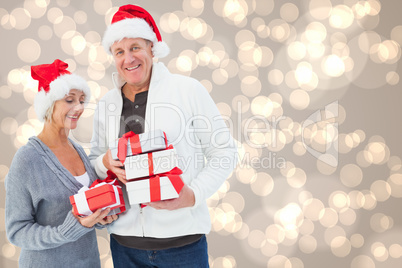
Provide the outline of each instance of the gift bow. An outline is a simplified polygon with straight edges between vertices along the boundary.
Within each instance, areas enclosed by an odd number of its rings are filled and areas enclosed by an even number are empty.
[[[184,184],[179,175],[183,174],[182,170],[177,167],[175,167],[175,168],[168,172],[159,174],[155,176],[153,176],[149,178],[150,190],[150,202],[158,201],[161,200],[160,183],[160,177],[168,177],[172,185],[177,193],[179,194],[184,185]],[[146,205],[141,204],[142,208],[146,206]]]
[[[133,155],[142,153],[141,145],[139,139],[139,135],[134,133],[135,132],[131,131],[126,133],[119,139],[118,144],[118,150],[117,155],[119,160],[124,164],[127,154],[127,148],[128,140],[130,140],[130,144]]]
[[[119,139],[118,144],[118,150],[117,155],[119,160],[124,164],[127,154],[127,148],[128,140],[130,140],[130,144],[131,150],[133,155],[141,154],[142,152],[141,144],[139,139],[139,135],[134,133],[135,132],[131,131],[126,133]],[[168,144],[167,137],[165,132],[163,132],[165,143],[166,148],[168,148]]]

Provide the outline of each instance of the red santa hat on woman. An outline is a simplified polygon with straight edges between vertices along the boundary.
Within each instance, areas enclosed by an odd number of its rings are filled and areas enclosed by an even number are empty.
[[[81,90],[85,95],[85,102],[90,101],[90,89],[86,81],[81,77],[71,73],[67,70],[68,64],[58,59],[57,59],[51,64],[44,64],[35,66],[31,66],[31,74],[32,78],[39,81],[38,91],[39,91],[34,100],[34,108],[39,120],[44,121],[47,110],[52,106],[53,102],[64,98],[70,91],[72,89]]]
[[[125,38],[142,38],[153,42],[153,46],[152,50],[155,57],[161,58],[167,56],[170,51],[168,45],[162,41],[162,37],[152,16],[144,9],[135,5],[125,5],[120,7],[118,11],[114,15],[111,23],[106,30],[103,39],[102,44],[107,52],[111,53],[110,49],[113,44]]]

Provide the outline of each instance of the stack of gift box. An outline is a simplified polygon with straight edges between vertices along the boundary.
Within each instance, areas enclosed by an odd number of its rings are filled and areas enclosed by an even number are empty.
[[[154,130],[156,131],[147,132],[137,135],[132,132],[128,132],[119,139],[117,148],[111,150],[113,158],[121,161],[124,165],[127,180],[126,187],[128,198],[131,205],[177,198],[184,184],[180,177],[181,171],[178,167],[178,159],[176,151],[169,143],[165,133],[161,130]]]
[[[112,158],[121,161],[124,165],[127,180],[126,189],[129,202],[131,205],[170,199],[177,198],[181,190],[184,185],[180,176],[182,172],[178,167],[178,157],[176,151],[173,146],[168,144],[168,140],[165,133],[160,130],[153,131],[140,134],[129,132],[123,135],[119,140],[116,148],[111,149]],[[105,209],[109,207],[113,210],[108,215],[119,214],[125,211],[125,205],[122,192],[122,188],[118,185],[115,174],[108,170],[108,176],[104,181],[98,180],[89,188],[84,186],[76,195],[70,197],[70,201],[73,206],[73,210],[74,214],[83,216],[88,215],[100,208]]]

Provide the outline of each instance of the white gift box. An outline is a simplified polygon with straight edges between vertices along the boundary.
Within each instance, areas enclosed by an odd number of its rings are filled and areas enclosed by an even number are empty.
[[[176,151],[173,147],[165,150],[142,154],[127,157],[124,164],[125,168],[126,176],[127,180],[141,178],[168,172],[178,166],[178,159]]]
[[[126,187],[129,203],[133,205],[135,204],[139,204],[154,201],[164,200],[176,198],[180,195],[179,194],[167,176],[161,176],[163,177],[156,176],[156,179],[159,179],[159,189],[154,185],[150,182],[150,178],[132,181],[126,183]]]
[[[155,130],[153,131],[147,132],[140,134],[138,134],[141,147],[141,152],[143,153],[161,150],[166,149],[168,146],[168,142],[166,137],[163,131],[161,130]],[[111,149],[112,158],[116,160],[118,160],[118,146],[116,146],[116,148]],[[130,142],[130,139],[128,139],[127,146],[127,155],[125,156],[131,156],[133,155]]]

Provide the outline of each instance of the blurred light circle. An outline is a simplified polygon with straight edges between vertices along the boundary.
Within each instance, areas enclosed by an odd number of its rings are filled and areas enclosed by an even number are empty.
[[[268,26],[270,29],[270,38],[274,41],[279,42],[283,42],[289,38],[291,31],[290,25],[285,21],[280,19],[273,19],[268,25]]]
[[[255,179],[251,184],[251,188],[254,194],[258,195],[259,196],[265,196],[269,195],[272,191],[274,187],[274,182],[271,176],[267,173],[263,172],[260,172],[256,174],[256,178]]]
[[[272,50],[269,47],[263,46],[259,48],[261,49],[255,51],[254,54],[254,58],[255,62],[259,62],[258,66],[259,65],[261,67],[265,67],[269,66],[272,62],[274,57]],[[261,54],[262,55],[257,55],[257,54]],[[256,59],[258,58],[259,60]]]
[[[310,0],[309,5],[309,9],[310,15],[314,18],[318,20],[323,20],[329,17],[331,13],[332,9],[332,4],[330,0]]]
[[[64,16],[63,12],[60,8],[54,7],[52,8],[50,8],[47,13],[47,17],[50,23],[51,22],[53,24],[57,24],[61,22],[62,22]]]
[[[73,31],[66,31],[61,38],[61,47],[63,51],[67,54],[72,56],[77,55],[78,55],[83,52],[86,46],[86,42],[85,40],[79,32]]]
[[[4,99],[8,99],[10,98],[12,94],[12,90],[11,87],[5,85],[0,87],[0,98]]]
[[[53,31],[52,28],[47,25],[41,25],[38,30],[38,34],[39,38],[45,41],[49,40],[51,39],[53,35]]]
[[[95,31],[88,31],[84,36],[87,43],[90,43],[94,45],[99,44],[101,43],[102,39],[99,33]],[[102,48],[103,50],[103,47]]]
[[[74,13],[74,21],[78,24],[85,24],[87,21],[87,16],[86,12],[82,11],[83,10],[79,10]]]
[[[253,97],[258,95],[261,91],[262,86],[261,82],[257,77],[253,76],[248,76],[241,80],[241,90],[243,94],[249,97]]]
[[[393,85],[397,85],[399,83],[400,79],[400,77],[398,73],[394,71],[393,71],[386,73],[386,80],[388,84]]]
[[[59,6],[64,8],[70,5],[70,0],[57,0],[57,3]]]
[[[287,262],[288,264],[289,260],[286,256],[280,255],[276,255],[272,257],[271,257],[268,262],[267,264],[267,268],[274,268],[281,267],[285,267],[285,266]]]
[[[194,0],[183,0],[182,4],[183,10],[185,13],[192,17],[196,17],[201,15],[203,13],[204,7],[204,1]]]
[[[162,30],[167,33],[172,33],[178,31],[180,27],[181,23],[180,18],[174,13],[166,13],[162,15],[160,19],[160,24],[159,24]]]
[[[324,206],[321,200],[315,198],[311,198],[303,202],[303,213],[306,218],[312,220],[312,221],[316,221],[319,220],[320,216],[320,212],[324,209]]]
[[[2,247],[2,254],[5,258],[9,259],[13,258],[16,253],[16,247],[13,245],[9,243],[4,243]]]
[[[273,11],[275,4],[274,0],[256,0],[254,1],[255,5],[255,13],[261,16],[266,16],[270,14]],[[217,1],[221,1],[219,0],[214,0]]]
[[[295,4],[291,3],[286,3],[282,5],[280,9],[280,14],[281,18],[288,22],[292,22],[296,20],[298,18],[299,14],[299,10],[297,6]]]
[[[76,24],[74,20],[70,17],[66,16],[63,16],[61,20],[53,25],[53,28],[55,33],[59,38],[63,38],[64,34],[68,32],[75,32],[76,30]]]
[[[243,113],[247,112],[250,108],[250,102],[248,98],[246,96],[242,95],[236,95],[232,100],[232,108],[235,112],[239,113]]]
[[[8,82],[12,84],[13,85],[17,85],[21,83],[23,78],[22,74],[20,69],[12,69],[8,74]]]
[[[31,22],[31,16],[29,12],[26,9],[22,8],[15,8],[10,14],[10,20],[11,24],[15,29],[19,30],[23,30],[29,27],[29,26]]]
[[[391,31],[391,33],[390,35],[392,40],[393,40],[399,44],[401,47],[402,45],[402,25],[397,25],[399,26],[395,26]]]
[[[101,80],[105,75],[105,69],[104,65],[103,65],[99,63],[94,63],[90,65],[89,64],[87,72],[89,77],[94,80]]]
[[[346,226],[351,226],[357,223],[356,222],[357,217],[356,213],[353,209],[347,208],[343,209],[339,212],[339,222]]]
[[[47,3],[44,1],[43,0],[41,4],[41,1],[33,0],[25,0],[24,3],[24,7],[29,13],[31,17],[37,19],[41,17],[46,13],[47,7]],[[50,0],[48,0],[49,3]]]
[[[348,164],[344,166],[343,166],[340,172],[340,179],[343,184],[344,185],[348,187],[354,187],[360,184],[363,178],[363,173],[361,169],[357,165],[353,164]]]
[[[325,74],[326,74],[331,77],[338,77],[342,75],[345,71],[345,65],[341,58],[339,56],[335,55],[329,55],[324,58],[322,62],[322,68]]]
[[[14,134],[17,131],[18,127],[18,123],[15,119],[10,117],[5,117],[1,122],[1,129],[6,135],[10,135]]]
[[[241,47],[244,43],[249,43],[254,44],[256,39],[255,40],[255,36],[251,31],[247,30],[242,30],[238,32],[237,33],[235,37],[235,42],[237,47]]]
[[[261,27],[265,27],[266,26],[265,23],[264,19],[260,18],[261,17],[258,17],[254,18],[251,22],[251,26],[254,31],[258,32]]]
[[[336,237],[331,241],[331,250],[334,255],[338,257],[343,258],[349,255],[351,251],[351,244],[349,240],[346,237],[340,236]]]
[[[228,73],[223,69],[217,69],[213,71],[212,76],[212,80],[213,80],[215,84],[220,85],[224,85],[228,80]]]
[[[370,189],[374,194],[376,196],[376,200],[382,202],[388,200],[391,194],[391,188],[389,184],[386,181],[382,180],[377,180],[372,183]]]
[[[351,263],[350,268],[375,268],[376,266],[374,262],[369,256],[365,255],[360,255],[354,258],[353,259]]]
[[[17,46],[17,53],[19,58],[23,61],[27,63],[31,63],[34,62],[40,57],[41,53],[41,48],[38,42],[33,39],[26,38],[28,39],[26,39],[21,40]]]
[[[319,22],[313,22],[309,24],[306,26],[305,36],[309,42],[314,43],[319,43],[323,42],[326,38],[327,34],[327,30],[323,24]]]
[[[307,176],[304,170],[300,168],[295,168],[294,173],[292,176],[287,176],[287,181],[290,186],[294,188],[300,188],[304,186],[306,182],[307,178]]]
[[[303,43],[299,41],[295,41],[295,42],[290,43],[287,48],[287,52],[290,58],[296,61],[303,59],[306,55],[306,47]]]
[[[369,54],[371,49],[373,45],[381,43],[381,37],[375,32],[371,31],[367,31],[360,34],[358,38],[358,44],[361,51],[367,54]]]
[[[355,248],[361,248],[364,244],[364,237],[360,234],[353,234],[350,239],[351,245]]]
[[[354,20],[354,16],[353,12],[348,6],[344,5],[338,5],[333,8],[329,19],[329,22],[332,27],[340,29],[345,29],[351,26]]]
[[[94,0],[93,5],[95,12],[99,14],[100,15],[105,15],[109,9],[113,7],[112,1],[108,0]]]
[[[230,117],[232,112],[230,107],[227,103],[223,102],[220,102],[216,104],[217,107],[221,115],[225,118],[226,118]]]
[[[269,71],[268,76],[268,80],[272,85],[276,85],[276,86],[280,85],[283,81],[284,80],[284,76],[282,72],[283,71],[281,71],[277,69],[272,69],[274,70]]]
[[[306,91],[302,90],[294,90],[290,95],[289,100],[292,107],[297,110],[303,110],[307,108],[309,106],[310,102],[310,97],[308,93]]]

